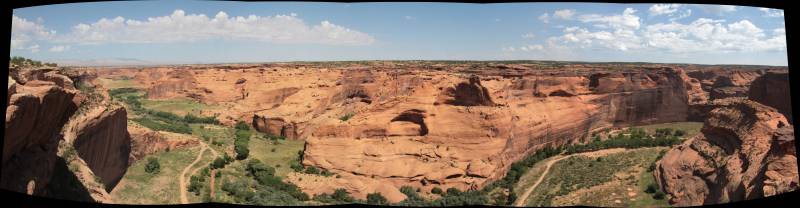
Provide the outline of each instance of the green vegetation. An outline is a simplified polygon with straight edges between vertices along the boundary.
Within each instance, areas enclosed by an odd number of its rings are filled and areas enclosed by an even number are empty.
[[[346,121],[353,117],[355,115],[352,113],[348,113],[344,115],[339,118],[342,121]]]
[[[622,187],[636,184],[636,177],[643,168],[658,156],[658,149],[638,149],[619,153],[611,154],[600,160],[584,156],[574,156],[553,164],[548,174],[539,186],[537,186],[528,199],[526,206],[553,206],[576,205],[609,206],[614,206],[614,200],[619,199],[626,204],[616,204],[616,206],[627,206],[631,201],[629,197],[619,198],[628,192]],[[598,188],[593,187],[613,181],[617,180],[621,184]],[[581,189],[590,192],[578,196],[566,195]]]
[[[10,57],[10,63],[14,65],[21,66],[25,66],[40,67],[44,66],[57,67],[57,63],[50,63],[33,60],[18,56],[12,56],[14,57]]]
[[[129,110],[140,116],[131,120],[153,130],[160,131],[166,131],[185,134],[192,134],[192,128],[188,125],[193,123],[204,124],[219,124],[218,120],[213,116],[207,117],[203,117],[187,114],[183,116],[179,116],[173,113],[169,112],[154,110],[143,107],[142,100],[145,96],[143,92],[139,89],[131,88],[119,88],[109,90],[109,94],[113,100],[118,100],[127,104]]]
[[[274,168],[265,165],[258,160],[251,159],[247,163],[247,177],[232,181],[226,180],[222,183],[222,190],[228,193],[234,202],[256,205],[300,205],[302,201],[306,201],[310,198],[295,185],[283,182],[280,178],[274,175]],[[254,184],[249,184],[245,178],[253,179],[257,182]]]
[[[564,153],[569,154],[594,151],[602,149],[617,148],[636,148],[645,147],[668,146],[679,144],[681,141],[679,137],[672,134],[673,130],[668,128],[658,129],[654,135],[649,135],[643,130],[639,128],[632,128],[626,133],[621,133],[610,137],[609,139],[597,142],[592,142],[588,144],[582,144],[567,146]]]
[[[152,174],[158,174],[160,171],[160,164],[157,158],[151,157],[147,159],[149,160],[148,161],[145,167],[145,172]]]
[[[368,204],[377,205],[387,205],[389,201],[378,192],[376,192],[374,193],[367,194],[367,202]]]
[[[624,132],[614,135],[609,135],[609,139],[603,140],[596,134],[589,144],[579,144],[557,147],[547,147],[519,161],[512,164],[505,177],[486,186],[481,191],[485,194],[487,194],[496,188],[503,188],[509,190],[512,194],[509,195],[507,200],[503,200],[507,203],[511,203],[516,200],[516,196],[514,188],[521,177],[524,174],[535,164],[547,158],[563,153],[570,154],[600,150],[601,149],[618,148],[622,147],[627,148],[633,148],[663,146],[671,146],[681,142],[680,138],[673,135],[669,135],[663,134],[658,136],[654,135],[648,135],[647,132],[640,128],[631,128]],[[606,161],[595,161],[598,162],[608,162]],[[497,201],[500,199],[493,199]]]
[[[691,137],[699,133],[702,128],[703,124],[702,122],[675,122],[671,123],[667,123],[647,125],[638,127],[651,134],[655,134],[655,131],[659,129],[671,129],[674,131],[673,134],[674,136],[683,137]],[[682,134],[684,135],[677,135]]]
[[[236,153],[236,160],[242,160],[246,159],[249,155],[249,144],[252,133],[248,125],[242,121],[240,121],[236,124],[236,128],[234,144],[234,149]]]
[[[181,149],[164,152],[156,153],[148,157],[158,158],[160,166],[158,174],[151,174],[146,172],[145,168],[149,162],[146,160],[137,161],[131,165],[119,183],[110,194],[114,198],[116,203],[127,204],[175,204],[180,203],[179,199],[178,180],[181,170],[193,162],[198,152],[198,148],[192,148],[188,149]]]
[[[332,194],[327,194],[325,193],[314,196],[314,201],[316,201],[328,204],[347,204],[356,202],[358,201],[351,196],[350,196],[345,189],[341,188],[335,190]]]

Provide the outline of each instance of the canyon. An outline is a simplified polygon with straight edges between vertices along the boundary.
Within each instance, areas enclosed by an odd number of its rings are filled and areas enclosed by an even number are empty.
[[[289,172],[284,180],[311,196],[330,193],[342,187],[356,199],[366,199],[368,194],[377,192],[394,204],[407,198],[399,189],[405,185],[424,192],[440,189],[478,190],[504,177],[513,163],[544,148],[587,142],[597,132],[649,124],[689,121],[705,121],[702,133],[669,151],[658,164],[656,179],[675,205],[692,205],[749,199],[783,193],[797,188],[797,173],[787,67],[752,66],[730,69],[718,66],[668,64],[561,63],[414,62],[371,61],[364,62],[239,64],[166,66],[112,69],[94,68],[77,68],[73,71],[11,69],[15,83],[9,86],[3,165],[3,188],[26,193],[29,181],[36,181],[32,194],[44,195],[57,159],[63,157],[62,142],[75,149],[77,163],[104,183],[102,187],[83,181],[95,201],[109,202],[108,192],[114,188],[132,163],[154,153],[201,145],[197,140],[171,140],[164,138],[165,133],[130,124],[130,110],[110,100],[101,80],[123,82],[143,91],[148,100],[189,100],[209,107],[177,110],[179,115],[191,114],[213,117],[226,127],[243,121],[262,134],[304,142],[300,164],[336,174],[335,178],[296,172]],[[83,84],[91,86],[97,94],[92,96],[76,88]],[[680,169],[687,164],[699,164],[695,170]],[[31,171],[6,171],[8,166]],[[44,168],[26,167],[32,164],[45,164]],[[31,130],[47,129],[53,132]]]

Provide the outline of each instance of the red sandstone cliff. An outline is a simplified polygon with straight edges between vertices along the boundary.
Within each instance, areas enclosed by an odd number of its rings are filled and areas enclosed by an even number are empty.
[[[657,181],[669,197],[670,203],[680,206],[710,204],[764,197],[795,190],[798,184],[797,162],[794,150],[794,141],[793,128],[785,117],[772,108],[749,100],[739,100],[719,105],[710,111],[700,135],[688,140],[681,145],[669,151],[657,164],[657,168],[654,173]]]

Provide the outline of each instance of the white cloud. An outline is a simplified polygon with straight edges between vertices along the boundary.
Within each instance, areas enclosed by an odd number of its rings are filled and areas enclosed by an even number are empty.
[[[521,37],[525,39],[532,39],[536,37],[536,35],[532,33],[528,33],[521,36]]]
[[[513,47],[505,47],[501,49],[504,51],[507,52],[513,52],[517,50]]]
[[[729,24],[723,24],[724,20],[715,20],[700,18],[689,24],[672,23],[666,24],[656,24],[648,26],[644,31],[643,36],[648,40],[647,44],[651,47],[660,49],[664,49],[671,52],[707,52],[776,51],[785,50],[786,46],[785,32],[781,34],[780,30],[773,31],[773,37],[767,37],[763,29],[759,28],[748,20],[743,20]]]
[[[565,9],[561,9],[563,10],[557,10],[553,12],[553,18],[569,20],[570,19],[575,15],[575,10]]]
[[[409,20],[415,20],[416,18],[412,16],[404,16],[404,19]]]
[[[670,14],[677,12],[680,7],[680,5],[676,4],[653,4],[649,9],[649,11],[650,15],[657,16],[659,15]]]
[[[539,51],[544,49],[545,48],[541,45],[537,44],[538,45],[529,45],[520,47],[520,50],[527,52],[530,51]]]
[[[766,8],[759,8],[759,10],[763,12],[765,17],[784,17],[784,12],[783,10]]]
[[[49,49],[50,52],[62,52],[67,50],[70,49],[70,46],[66,45],[67,46],[63,45],[56,45],[58,46],[54,46]]]
[[[37,22],[31,22],[24,18],[21,18],[15,15],[12,15],[12,29],[11,42],[10,46],[12,50],[21,50],[25,49],[33,51],[38,51],[38,45],[33,41],[42,40],[46,40],[50,39],[54,36],[56,32],[51,30],[46,29],[41,23],[41,21]],[[34,44],[36,45],[29,45]]]
[[[336,25],[326,20],[317,25],[308,25],[295,14],[270,16],[263,17],[254,15],[229,17],[227,13],[220,11],[212,19],[203,14],[187,14],[182,10],[175,10],[170,16],[150,17],[145,20],[126,19],[121,17],[110,19],[103,18],[93,23],[75,25],[70,33],[60,38],[60,42],[89,44],[104,43],[126,43],[187,42],[212,39],[250,40],[277,43],[306,43],[336,45],[364,45],[373,43],[376,39],[365,33]]]
[[[671,17],[669,23],[659,23],[647,25],[642,25],[639,17],[635,15],[635,10],[629,7],[621,14],[602,15],[598,14],[589,14],[579,15],[575,19],[584,23],[591,23],[589,28],[576,26],[566,26],[561,30],[562,34],[545,38],[547,44],[536,46],[520,46],[518,51],[524,51],[547,50],[547,51],[597,48],[621,51],[652,52],[682,56],[686,57],[690,53],[707,53],[714,54],[736,52],[786,51],[786,34],[784,28],[765,30],[748,20],[741,20],[729,23],[723,19],[716,19],[700,18],[685,24],[674,21],[691,15],[691,9],[681,9],[666,15]],[[718,8],[729,8],[725,11],[735,11],[736,7],[724,7],[714,6]]]
[[[677,20],[686,18],[692,15],[692,10],[690,9],[686,9],[677,16],[670,18],[669,21],[673,22]],[[671,15],[669,16],[674,16],[672,15]]]
[[[640,18],[633,14],[637,11],[632,8],[626,8],[621,15],[610,15],[606,16],[597,14],[590,14],[580,15],[577,20],[587,23],[596,23],[594,26],[601,28],[606,28],[610,27],[616,29],[638,29],[640,26]]]
[[[700,8],[706,12],[708,13],[715,14],[721,16],[726,14],[727,13],[734,12],[738,10],[738,6],[726,5],[694,5],[695,7]]]
[[[544,13],[538,17],[539,20],[546,24],[548,24],[550,19],[550,17],[548,13]]]
[[[40,46],[38,44],[34,44],[36,45],[33,45],[25,49],[32,51],[30,52],[32,53],[37,53],[39,50]]]

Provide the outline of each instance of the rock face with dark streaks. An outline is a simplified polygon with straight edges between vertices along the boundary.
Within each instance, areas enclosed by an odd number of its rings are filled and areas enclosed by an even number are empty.
[[[788,118],[790,123],[793,123],[792,112],[791,97],[789,79],[789,73],[773,72],[769,72],[754,80],[750,86],[749,95],[749,99],[777,109],[781,113]]]
[[[127,130],[127,113],[124,107],[115,107],[107,109],[96,115],[84,117],[86,119],[76,123],[72,130],[76,135],[73,145],[77,151],[78,155],[83,159],[96,175],[100,177],[107,191],[112,190],[121,179],[127,169],[129,162],[129,155],[131,151],[131,138]]]
[[[775,109],[750,100],[740,100],[721,104],[709,112],[701,133],[669,151],[657,164],[655,176],[662,189],[668,194],[670,203],[680,206],[711,204],[751,199],[778,194],[797,189],[798,181],[796,157],[794,150],[794,141],[793,128],[786,118]]]

